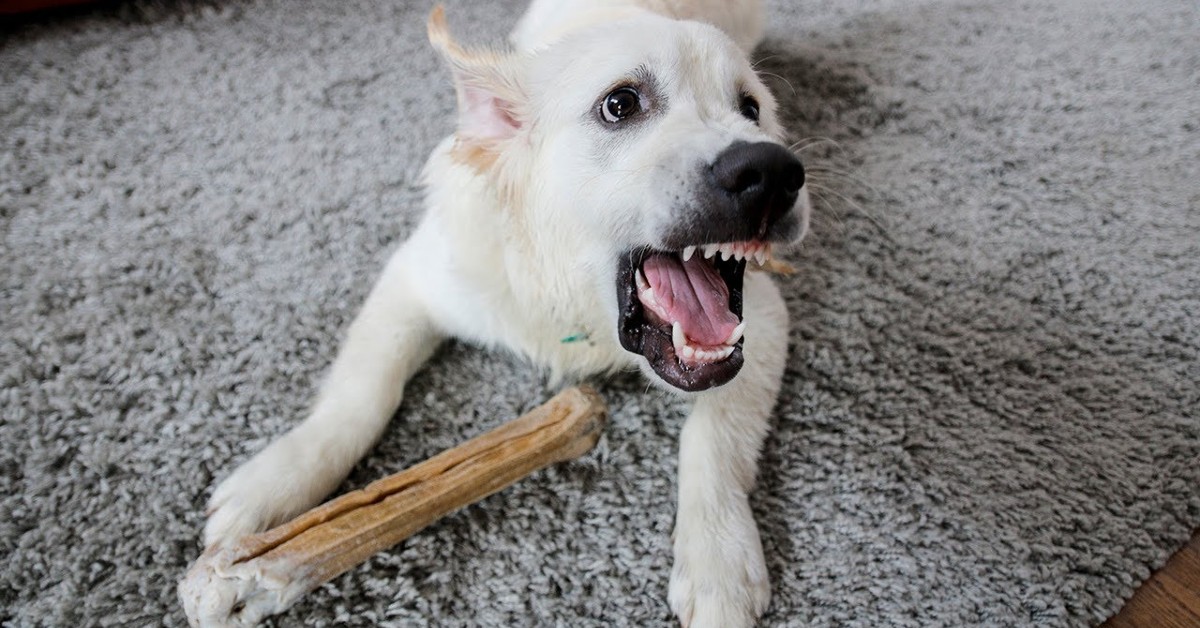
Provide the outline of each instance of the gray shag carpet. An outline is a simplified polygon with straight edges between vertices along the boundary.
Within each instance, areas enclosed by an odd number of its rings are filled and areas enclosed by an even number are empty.
[[[1084,626],[1105,619],[1200,523],[1200,5],[1186,0],[1018,2],[979,0],[779,0],[772,5],[768,40],[759,53],[810,171],[820,206],[815,233],[792,258],[801,272],[782,281],[793,318],[789,367],[754,499],[775,591],[766,626]],[[188,1],[115,3],[46,17],[3,18],[0,47],[0,625],[181,625],[174,584],[198,553],[204,502],[213,483],[299,419],[337,342],[388,254],[413,229],[419,206],[418,172],[427,153],[450,128],[453,101],[448,76],[422,35],[427,2]],[[315,591],[274,625],[507,626],[666,626],[676,440],[685,408],[629,375],[600,383],[614,416],[599,449],[464,510]],[[361,486],[515,416],[555,392],[535,370],[518,359],[451,344],[418,376],[385,439],[342,488]],[[499,41],[522,9],[516,2],[449,2],[450,21],[464,40]]]

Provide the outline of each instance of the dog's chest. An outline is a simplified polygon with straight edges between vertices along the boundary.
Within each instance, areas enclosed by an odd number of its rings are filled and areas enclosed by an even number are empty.
[[[585,286],[576,284],[561,275],[554,276],[531,269],[502,248],[451,246],[460,239],[445,236],[437,229],[426,229],[411,240],[409,253],[414,259],[435,260],[425,270],[424,281],[438,288],[429,292],[429,306],[440,327],[452,335],[485,345],[505,348],[525,356],[557,375],[586,375],[626,365],[630,357],[616,342],[613,324],[603,316],[604,308]]]
[[[583,290],[550,281],[538,282],[538,278],[526,276],[517,271],[518,280],[507,282],[503,289],[473,290],[473,311],[486,312],[484,324],[476,328],[478,340],[487,344],[500,345],[522,354],[559,375],[582,375],[609,370],[626,362],[628,357],[615,340],[612,324],[597,314],[601,306]]]

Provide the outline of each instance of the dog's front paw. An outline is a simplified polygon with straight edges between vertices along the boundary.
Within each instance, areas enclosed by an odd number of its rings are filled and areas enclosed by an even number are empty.
[[[756,526],[751,520],[724,528],[714,527],[714,533],[692,527],[682,522],[677,525],[675,537],[675,558],[668,593],[670,606],[684,628],[740,628],[752,626],[768,607],[771,593],[769,579]]]
[[[207,510],[208,518],[204,532],[205,547],[231,544],[241,537],[262,531],[287,520],[317,503],[332,488],[299,443],[288,435],[275,442],[238,468],[215,489],[209,501]]]

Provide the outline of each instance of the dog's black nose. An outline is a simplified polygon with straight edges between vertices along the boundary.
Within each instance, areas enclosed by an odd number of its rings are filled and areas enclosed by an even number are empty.
[[[781,145],[769,142],[736,142],[718,155],[711,167],[712,181],[722,191],[731,196],[741,213],[756,224],[763,233],[778,219],[791,209],[805,180],[804,168],[798,159]]]

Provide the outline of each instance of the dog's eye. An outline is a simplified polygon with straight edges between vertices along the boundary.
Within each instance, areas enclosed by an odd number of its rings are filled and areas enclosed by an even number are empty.
[[[743,116],[756,123],[759,121],[760,110],[759,109],[759,103],[752,96],[746,95],[742,95],[740,105],[740,111]]]
[[[625,119],[641,111],[642,107],[640,94],[631,87],[623,87],[613,91],[606,96],[601,105],[601,115],[606,122],[615,123]]]

